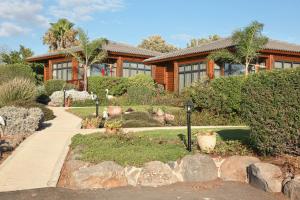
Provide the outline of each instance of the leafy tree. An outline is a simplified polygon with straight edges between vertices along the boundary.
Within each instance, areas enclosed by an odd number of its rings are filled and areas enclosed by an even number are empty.
[[[2,63],[9,64],[25,64],[26,62],[26,58],[27,58],[33,55],[33,51],[29,48],[27,48],[22,45],[20,45],[20,47],[18,51],[14,50],[15,51],[4,51],[0,53],[1,61]]]
[[[198,38],[200,39],[195,38],[190,40],[190,41],[187,45],[188,49],[190,47],[194,47],[202,45],[210,42],[213,41],[219,40],[221,38],[220,36],[215,34],[216,35],[211,35],[207,38]]]
[[[79,63],[83,65],[84,73],[83,75],[84,79],[84,91],[87,91],[87,71],[90,67],[93,64],[102,62],[103,60],[107,58],[107,53],[102,47],[108,43],[108,39],[102,38],[91,41],[90,40],[88,36],[82,29],[78,29],[77,31],[79,35],[79,45],[82,51],[78,52],[75,52],[71,50],[67,50],[67,53],[72,56],[76,58],[79,62]]]
[[[253,21],[249,26],[239,30],[233,33],[232,38],[233,43],[235,44],[235,48],[234,53],[226,49],[224,50],[217,51],[209,55],[208,58],[218,62],[220,61],[222,62],[227,61],[225,62],[238,63],[244,65],[245,69],[245,75],[247,76],[249,73],[249,67],[252,62],[258,57],[260,50],[268,43],[268,38],[262,35],[262,31],[264,26],[263,24],[256,21]]]
[[[170,44],[167,44],[165,40],[159,35],[152,35],[154,36],[149,36],[149,37],[143,40],[139,46],[141,48],[147,49],[149,50],[156,51],[164,53],[174,51],[178,49],[174,46]]]
[[[49,46],[49,50],[52,51],[60,50],[71,47],[79,44],[78,43],[77,37],[78,33],[76,29],[74,29],[74,24],[66,19],[60,19],[55,23],[50,23],[51,26],[45,34],[44,33],[43,39],[43,43]]]

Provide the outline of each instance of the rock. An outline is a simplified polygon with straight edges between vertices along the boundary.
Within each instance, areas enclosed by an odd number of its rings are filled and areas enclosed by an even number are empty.
[[[218,173],[217,168],[214,162],[209,156],[200,154],[195,154],[197,155],[190,155],[186,156],[179,162],[178,166],[174,170],[177,175],[177,176],[181,175],[181,181],[187,181],[196,182],[209,181],[214,180],[218,178]]]
[[[285,184],[284,187],[283,191],[284,195],[288,197],[289,199],[294,200],[300,200],[300,174],[297,178],[297,176],[293,179]]]
[[[171,122],[175,120],[175,116],[170,114],[165,114],[165,121],[167,122]]]
[[[99,164],[90,167],[82,168],[81,168],[73,173],[73,175],[76,187],[80,189],[86,189],[103,188],[107,189],[116,187],[127,186],[127,180],[125,176],[125,172],[124,168],[114,162],[110,161],[106,161]]]
[[[108,110],[107,110],[110,117],[113,117],[118,116],[122,114],[122,108],[119,106],[108,106]]]
[[[153,118],[155,120],[162,124],[165,124],[165,117],[163,116],[154,115]]]
[[[157,112],[156,113],[157,116],[164,116],[165,114],[163,110],[159,108]]]
[[[232,156],[228,158],[227,158],[222,164],[220,168],[220,176],[223,180],[228,181],[232,181],[247,182],[247,167],[252,164],[260,162],[260,160],[259,159],[255,157],[245,156]]]
[[[125,175],[127,179],[128,184],[134,186],[138,185],[137,184],[138,179],[140,174],[142,170],[142,168],[138,168],[129,166],[130,167],[126,167],[125,170]]]
[[[142,170],[138,179],[138,184],[144,186],[148,186],[155,187],[159,186],[172,184],[179,181],[178,179],[169,166],[169,165],[163,163],[159,161],[153,161],[145,164],[144,168],[142,168]]]
[[[73,175],[75,171],[79,170],[81,168],[85,168],[89,166],[90,164],[86,162],[78,160],[74,160],[72,159],[65,162],[63,173],[61,176],[64,176],[64,184],[62,184],[66,187],[72,188],[76,188],[76,184],[75,179]]]
[[[279,167],[272,164],[266,163],[254,163],[256,164],[251,164],[248,168],[248,172],[249,182],[251,185],[259,189],[263,190],[267,192],[281,192],[282,188],[282,173]]]

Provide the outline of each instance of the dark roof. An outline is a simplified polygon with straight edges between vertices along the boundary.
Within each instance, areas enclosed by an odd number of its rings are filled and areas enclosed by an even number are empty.
[[[223,38],[212,42],[195,47],[187,48],[168,53],[163,54],[159,56],[153,57],[145,60],[144,62],[153,62],[165,60],[172,60],[172,58],[200,53],[209,52],[226,48],[232,47],[234,46],[233,42],[231,38]],[[269,39],[268,43],[266,44],[264,49],[273,50],[285,51],[290,52],[300,52],[300,45],[274,40]]]
[[[135,55],[139,55],[149,57],[158,56],[162,54],[162,53],[145,49],[132,46],[122,43],[112,42],[114,41],[109,41],[109,43],[102,48],[109,52],[120,53],[130,54]],[[27,60],[32,60],[41,58],[48,57],[65,54],[67,52],[64,50],[60,51],[50,52],[49,53],[38,55],[27,58]],[[68,49],[71,51],[79,51],[82,49],[78,46]]]

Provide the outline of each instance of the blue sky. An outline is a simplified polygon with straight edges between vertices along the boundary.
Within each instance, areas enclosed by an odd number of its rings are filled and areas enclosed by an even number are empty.
[[[102,37],[117,41],[136,45],[144,38],[150,35],[157,34],[161,35],[170,43],[180,47],[185,47],[189,39],[195,37],[206,37],[211,34],[218,34],[224,37],[228,36],[237,28],[247,26],[252,20],[257,20],[265,24],[264,34],[271,38],[300,44],[300,28],[299,24],[300,14],[299,10],[300,6],[300,0],[195,0],[0,0],[0,48],[11,50],[18,48],[20,43],[34,50],[35,54],[39,54],[47,52],[48,48],[42,44],[42,37],[48,27],[49,22],[55,22],[58,18],[65,17],[75,23],[77,27],[80,27],[86,30],[91,38]]]

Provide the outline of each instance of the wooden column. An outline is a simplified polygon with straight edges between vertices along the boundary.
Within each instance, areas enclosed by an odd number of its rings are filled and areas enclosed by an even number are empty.
[[[214,77],[214,64],[215,64],[213,60],[208,60],[207,67],[207,71],[209,79],[213,79]]]
[[[174,65],[174,92],[179,93],[179,67],[178,62],[175,61],[173,65]]]
[[[52,68],[53,63],[52,60],[49,60],[48,65],[48,78],[47,76],[48,79],[46,80],[50,80],[53,79],[53,75],[52,72],[53,66]]]
[[[156,82],[156,65],[152,65],[151,67],[152,71],[151,69],[151,75],[154,81],[155,80]]]
[[[122,57],[118,57],[117,62],[116,68],[117,66],[116,73],[117,78],[118,77],[122,77],[123,75],[123,61]]]
[[[49,62],[48,62],[44,64],[44,82],[48,80],[49,80]]]
[[[74,80],[78,80],[79,67],[79,63],[74,57],[72,60],[72,79]]]
[[[269,55],[266,61],[266,68],[267,70],[271,70],[273,68],[274,64],[274,55],[270,54],[272,55]]]

